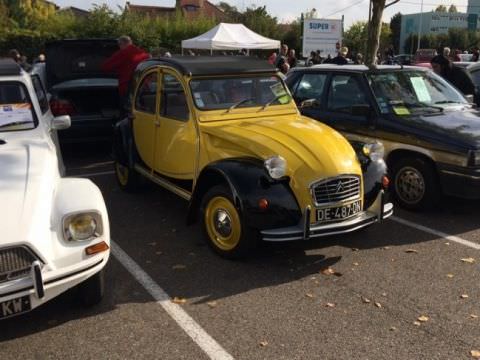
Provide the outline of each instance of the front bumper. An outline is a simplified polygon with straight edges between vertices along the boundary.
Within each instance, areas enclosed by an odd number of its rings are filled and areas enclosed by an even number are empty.
[[[480,199],[480,169],[448,166],[446,165],[439,165],[440,178],[442,189],[444,194],[467,199]]]
[[[303,218],[300,223],[295,226],[261,231],[261,236],[264,241],[275,242],[299,240],[309,240],[309,239],[352,232],[379,222],[393,214],[393,203],[385,203],[385,193],[381,191],[372,205],[368,210],[362,212],[354,217],[341,222],[322,224],[310,224],[310,207],[307,207],[304,212]]]

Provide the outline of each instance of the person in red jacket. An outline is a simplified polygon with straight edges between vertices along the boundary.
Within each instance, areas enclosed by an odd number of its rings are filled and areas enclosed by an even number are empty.
[[[118,74],[119,86],[119,91],[121,110],[124,111],[129,111],[130,101],[128,92],[129,88],[129,84],[132,78],[134,72],[139,63],[149,58],[151,56],[142,49],[134,45],[130,37],[128,36],[121,36],[118,40],[118,45],[120,49],[102,63],[102,71],[107,72],[112,72]]]

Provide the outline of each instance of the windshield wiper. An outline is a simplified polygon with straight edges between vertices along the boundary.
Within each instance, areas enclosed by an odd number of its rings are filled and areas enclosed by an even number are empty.
[[[31,121],[16,121],[18,122],[5,123],[7,124],[0,125],[0,128],[4,128],[6,127],[20,125],[32,123],[33,124]]]
[[[462,102],[449,100],[445,100],[443,101],[438,101],[434,103],[436,104],[463,104]]]
[[[288,94],[282,94],[277,96],[273,99],[264,104],[261,110],[264,110],[269,106],[280,99],[286,96],[288,96]]]
[[[227,112],[228,113],[232,110],[245,103],[251,101],[256,100],[253,98],[247,98],[237,102],[228,108]]]
[[[439,106],[435,106],[420,102],[416,103],[411,103],[407,104],[408,106],[420,108],[427,108],[437,110],[438,113],[440,113],[444,111],[444,109],[443,108]]]

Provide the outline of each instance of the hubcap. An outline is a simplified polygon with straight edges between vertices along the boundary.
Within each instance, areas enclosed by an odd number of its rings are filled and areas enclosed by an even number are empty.
[[[411,167],[403,167],[397,174],[395,181],[396,192],[400,199],[406,203],[411,204],[416,204],[421,201],[425,194],[425,183],[423,175],[415,168]]]
[[[223,237],[228,237],[232,232],[232,221],[230,216],[226,210],[224,209],[218,209],[215,211],[214,220],[214,225],[217,232]]]
[[[218,196],[211,199],[208,203],[205,209],[205,224],[208,235],[213,244],[218,248],[225,251],[233,250],[239,244],[241,237],[241,222],[239,214],[237,210],[230,200],[222,196]]]

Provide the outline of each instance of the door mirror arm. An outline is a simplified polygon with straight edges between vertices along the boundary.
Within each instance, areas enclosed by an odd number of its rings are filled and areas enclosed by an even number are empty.
[[[318,107],[320,106],[320,102],[316,99],[308,99],[301,102],[299,108],[301,109]]]

